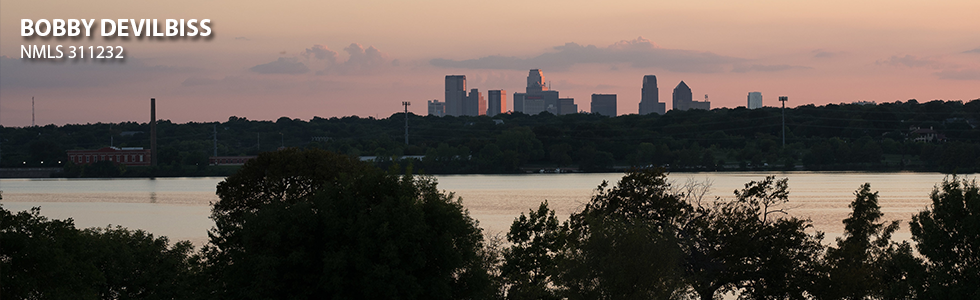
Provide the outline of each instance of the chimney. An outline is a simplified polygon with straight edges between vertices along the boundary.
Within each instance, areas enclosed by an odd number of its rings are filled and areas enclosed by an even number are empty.
[[[150,153],[151,166],[156,166],[158,161],[157,156],[157,148],[156,144],[157,140],[156,123],[155,102],[155,98],[151,98],[150,101],[151,106],[150,117],[151,118],[150,123],[150,139],[151,137],[150,145],[151,155]]]

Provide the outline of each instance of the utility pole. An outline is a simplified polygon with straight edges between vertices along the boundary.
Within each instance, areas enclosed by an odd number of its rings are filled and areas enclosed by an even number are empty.
[[[785,102],[788,101],[788,96],[779,96],[779,101],[782,102],[782,147],[785,148],[785,142],[786,140],[785,135],[786,131],[785,120]]]
[[[35,101],[33,95],[32,98],[32,127],[34,127],[36,126],[35,121]]]
[[[405,144],[408,145],[409,143],[408,120],[408,111],[407,109],[410,104],[411,106],[411,103],[407,101],[403,101],[402,104],[404,106],[405,120]]]
[[[214,148],[214,152],[213,156],[216,157],[217,157],[217,137],[216,128],[216,124],[214,124],[213,127],[213,136]]]
[[[260,151],[260,133],[257,133],[257,151]]]

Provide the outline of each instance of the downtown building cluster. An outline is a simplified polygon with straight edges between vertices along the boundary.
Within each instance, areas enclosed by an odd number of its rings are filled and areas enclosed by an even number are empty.
[[[467,92],[466,75],[446,75],[445,80],[445,101],[428,100],[428,115],[439,116],[475,116],[482,115],[493,116],[507,112],[507,90],[489,90],[485,99],[476,87]],[[512,97],[512,111],[532,115],[547,112],[556,115],[562,115],[580,112],[573,98],[562,98],[558,91],[545,84],[545,77],[540,69],[531,69],[527,77],[527,85],[524,92],[515,92]],[[638,113],[642,115],[655,113],[662,115],[666,113],[666,103],[660,101],[656,75],[644,75]],[[705,101],[694,101],[690,87],[682,80],[673,90],[672,103],[672,110],[686,110],[695,109],[710,110],[711,106],[705,94]],[[616,94],[591,94],[590,112],[612,117],[618,116]],[[762,95],[758,92],[749,92],[746,107],[753,109],[762,107]]]

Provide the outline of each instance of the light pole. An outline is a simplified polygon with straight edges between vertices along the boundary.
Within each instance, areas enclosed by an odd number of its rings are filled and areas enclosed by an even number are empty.
[[[779,96],[779,101],[782,102],[782,147],[785,148],[785,142],[786,140],[785,135],[786,131],[785,122],[785,102],[788,101],[788,96]]]
[[[408,101],[403,101],[402,104],[404,106],[405,122],[405,144],[408,145],[409,143],[408,122],[408,112],[407,107],[412,104]]]

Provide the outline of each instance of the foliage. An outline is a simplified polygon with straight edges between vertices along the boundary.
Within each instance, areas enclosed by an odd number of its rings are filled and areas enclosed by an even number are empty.
[[[501,268],[501,278],[509,284],[506,294],[508,299],[560,299],[560,295],[555,282],[558,272],[558,253],[565,248],[568,231],[568,223],[560,224],[546,201],[541,204],[537,210],[530,210],[527,216],[523,214],[514,220],[506,240],[513,244],[503,252],[503,262]]]
[[[560,225],[546,203],[515,220],[507,239],[514,244],[505,252],[502,270],[505,282],[511,286],[507,296],[512,299],[548,298],[617,299],[666,299],[687,297],[692,292],[704,299],[713,299],[719,291],[737,291],[747,299],[802,298],[814,279],[815,264],[822,249],[821,234],[808,235],[809,221],[768,215],[781,211],[777,207],[788,200],[786,179],[776,180],[771,176],[762,181],[748,183],[744,190],[736,191],[737,199],[703,204],[701,200],[707,187],[689,185],[680,190],[673,189],[661,169],[635,169],[630,171],[613,188],[604,182],[584,209]]]
[[[779,206],[788,201],[788,189],[787,180],[768,176],[764,180],[748,182],[742,190],[735,190],[735,200],[717,200],[708,207],[697,207],[696,214],[684,227],[682,233],[682,244],[685,254],[686,281],[701,299],[713,299],[718,291],[738,291],[741,298],[750,299],[798,299],[803,298],[813,278],[815,264],[822,249],[822,233],[811,235],[805,231],[811,227],[809,220],[773,215],[779,213],[787,213]]]
[[[253,155],[285,146],[315,148],[346,154],[383,157],[379,165],[408,156],[425,155],[414,166],[428,174],[457,173],[512,173],[557,167],[591,171],[608,171],[617,166],[663,166],[673,171],[808,169],[813,170],[921,170],[966,173],[980,171],[980,101],[933,101],[921,103],[911,100],[876,105],[830,104],[823,106],[805,105],[786,109],[787,142],[782,146],[781,110],[776,108],[722,108],[709,111],[670,111],[663,115],[625,115],[612,118],[590,114],[550,115],[501,114],[494,117],[442,117],[409,115],[410,143],[406,145],[403,139],[405,115],[397,113],[382,119],[355,117],[316,118],[306,121],[284,117],[274,121],[259,121],[236,117],[220,122],[178,124],[165,120],[158,122],[159,167],[134,167],[121,176],[181,176],[209,174],[227,175],[217,166],[205,166],[216,145],[219,155]],[[115,124],[54,125],[30,127],[0,127],[4,158],[0,167],[26,167],[59,166],[58,161],[68,162],[64,150],[101,148],[113,142],[118,147],[149,147],[149,124],[126,122]],[[944,136],[946,141],[916,142],[912,126],[933,129]]]
[[[882,223],[878,222],[882,216],[878,202],[878,192],[871,192],[870,184],[865,183],[855,193],[856,198],[849,206],[853,211],[843,222],[845,226],[845,236],[837,239],[837,246],[829,248],[826,255],[827,273],[823,287],[816,291],[820,297],[830,299],[887,299],[910,298],[916,294],[913,287],[921,283],[921,261],[911,254],[911,247],[907,242],[897,243],[889,241],[892,235],[899,227],[899,222]]]
[[[494,296],[498,290],[491,276],[492,251],[485,250],[482,232],[453,195],[439,192],[434,181],[428,178],[417,178],[411,175],[397,176],[366,165],[352,158],[319,150],[285,150],[262,154],[218,186],[219,201],[211,214],[217,223],[205,252],[219,298],[246,299],[326,297],[337,298],[474,299]]]
[[[40,215],[40,209],[36,207],[28,211],[12,213],[4,209],[0,212],[0,277],[3,298],[26,299],[192,299],[196,293],[190,255],[192,248],[190,242],[182,241],[170,246],[167,237],[158,238],[140,230],[132,231],[119,227],[98,228],[81,230],[75,228],[72,220],[50,220]]]
[[[980,296],[980,189],[975,181],[960,180],[955,176],[946,179],[931,192],[932,204],[930,208],[915,215],[910,223],[913,240],[917,243],[917,250],[927,259],[926,264],[928,272],[925,288],[929,297],[953,299],[975,299]]]

